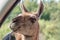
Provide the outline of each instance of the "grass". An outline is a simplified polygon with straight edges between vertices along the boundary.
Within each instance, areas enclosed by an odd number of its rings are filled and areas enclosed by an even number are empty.
[[[0,40],[2,40],[5,35],[10,32],[11,32],[11,31],[8,26],[9,26],[9,23],[4,23],[0,29]]]

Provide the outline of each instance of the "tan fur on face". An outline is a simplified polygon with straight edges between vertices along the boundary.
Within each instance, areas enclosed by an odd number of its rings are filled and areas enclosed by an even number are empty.
[[[17,33],[13,32],[15,33],[13,33],[16,39],[17,40],[25,40],[25,36],[23,34]]]
[[[22,10],[22,14],[20,14],[12,20],[12,22],[10,28],[11,28],[14,33],[15,31],[15,34],[16,40],[18,39],[19,40],[23,40],[19,38],[22,38],[25,36],[26,39],[24,40],[38,40],[39,36],[38,38],[39,32],[39,25],[38,21],[39,17],[41,14],[43,10],[43,3],[41,1],[41,5],[40,3],[41,7],[39,9],[38,13],[35,13],[35,14],[27,11],[25,7],[24,6],[23,4]],[[23,34],[23,37],[22,36]]]
[[[14,30],[18,29],[17,31],[19,31],[20,33],[23,33],[24,35],[28,35],[29,34],[29,35],[32,35],[34,33],[32,32],[33,28],[35,28],[34,25],[36,25],[37,19],[35,15],[32,14],[22,14],[16,18],[19,18],[17,19],[18,20],[18,22],[14,23],[11,24],[11,27]],[[35,23],[32,23],[31,21],[30,18],[35,18],[36,20]],[[19,30],[18,27],[20,27]],[[30,34],[30,33],[32,33]],[[19,20],[18,20],[19,19]],[[13,28],[12,27],[13,27]]]
[[[17,20],[16,23],[14,21],[11,25],[11,29],[16,31],[13,32],[19,33],[25,35],[26,39],[27,40],[37,40],[38,39],[39,27],[38,21],[36,16],[32,14],[20,14],[20,16],[16,17],[14,20],[17,18],[18,22]],[[20,39],[22,37],[20,36],[19,38],[18,34],[15,34],[16,39]],[[33,24],[30,19],[31,18],[35,18],[35,22]],[[17,36],[18,36],[18,37],[17,38]],[[28,36],[28,37],[27,38],[27,36]]]

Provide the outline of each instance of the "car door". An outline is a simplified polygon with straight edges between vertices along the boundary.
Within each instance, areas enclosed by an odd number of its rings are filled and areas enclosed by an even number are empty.
[[[0,28],[2,24],[8,15],[11,11],[16,5],[19,1],[20,3],[20,0],[0,0]]]

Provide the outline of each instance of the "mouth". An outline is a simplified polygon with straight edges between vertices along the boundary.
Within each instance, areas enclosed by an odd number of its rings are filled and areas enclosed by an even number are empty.
[[[15,23],[11,23],[10,25],[10,29],[13,31],[15,31],[19,28],[21,27],[18,27]]]
[[[24,29],[29,28],[30,28],[32,24],[28,23],[11,23],[10,28],[11,30],[15,32],[16,31]],[[28,27],[28,26],[29,26],[30,27]]]

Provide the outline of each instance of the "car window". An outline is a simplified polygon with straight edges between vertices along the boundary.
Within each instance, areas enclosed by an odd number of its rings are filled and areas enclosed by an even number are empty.
[[[9,0],[0,0],[0,6],[1,4],[0,9],[0,13],[1,11],[8,1]]]
[[[0,0],[0,6],[1,4],[0,9],[0,26],[2,24],[8,15],[8,13],[9,15],[12,10],[16,5],[16,4],[20,2],[20,0],[7,0],[3,1],[5,0]]]

